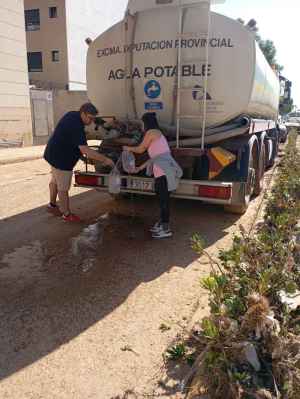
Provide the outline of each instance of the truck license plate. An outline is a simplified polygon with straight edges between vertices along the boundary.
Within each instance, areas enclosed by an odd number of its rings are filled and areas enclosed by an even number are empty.
[[[152,191],[153,189],[153,182],[151,181],[142,180],[138,179],[132,179],[130,183],[130,188],[135,190],[146,191]]]

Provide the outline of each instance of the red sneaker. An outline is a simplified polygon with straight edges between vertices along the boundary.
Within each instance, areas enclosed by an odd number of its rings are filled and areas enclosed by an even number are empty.
[[[71,222],[81,222],[81,221],[80,217],[74,214],[70,213],[70,214],[66,216],[67,215],[63,215],[62,217],[64,221]]]
[[[48,204],[47,209],[48,212],[55,216],[61,217],[63,215],[59,208],[57,207],[59,206],[53,206],[50,204]]]

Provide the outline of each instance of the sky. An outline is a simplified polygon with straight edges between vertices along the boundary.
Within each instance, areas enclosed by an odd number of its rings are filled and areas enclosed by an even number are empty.
[[[247,22],[253,18],[257,21],[260,37],[265,40],[269,39],[273,41],[277,51],[276,59],[278,63],[284,67],[282,74],[288,79],[292,81],[292,97],[294,100],[294,104],[300,108],[300,0],[226,0],[224,4],[213,5],[211,10],[235,19],[240,18]]]

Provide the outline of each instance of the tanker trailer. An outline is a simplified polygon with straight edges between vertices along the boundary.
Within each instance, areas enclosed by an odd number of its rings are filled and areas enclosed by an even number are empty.
[[[210,10],[210,2],[205,0],[130,0],[124,19],[99,36],[89,47],[87,58],[87,77],[88,97],[104,115],[109,115],[123,122],[126,127],[137,122],[146,111],[156,112],[163,131],[168,138],[174,156],[184,169],[184,176],[174,196],[221,204],[231,211],[241,213],[246,210],[251,197],[260,194],[265,168],[273,164],[278,149],[278,132],[276,126],[279,101],[279,79],[267,62],[255,40],[254,35],[238,22]],[[122,178],[122,192],[153,194],[153,180],[142,175],[130,176],[125,174]],[[101,168],[95,172],[75,173],[76,185],[95,186],[101,190],[107,190],[108,176]],[[124,129],[113,137],[102,128],[103,138],[99,151],[120,151],[125,137],[130,137],[131,131]]]

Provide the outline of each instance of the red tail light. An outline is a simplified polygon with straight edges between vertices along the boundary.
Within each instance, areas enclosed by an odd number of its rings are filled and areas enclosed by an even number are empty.
[[[97,186],[102,184],[102,179],[97,176],[83,175],[77,175],[76,174],[75,179],[76,184],[80,185],[89,186]]]
[[[224,187],[206,186],[199,186],[198,189],[199,189],[198,194],[200,197],[209,198],[214,198],[224,200],[229,200],[231,197],[231,187]]]

